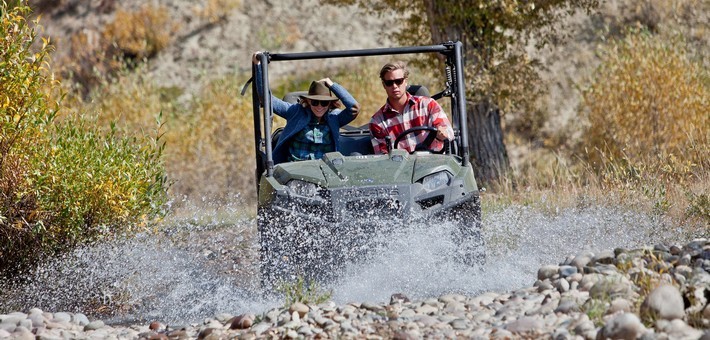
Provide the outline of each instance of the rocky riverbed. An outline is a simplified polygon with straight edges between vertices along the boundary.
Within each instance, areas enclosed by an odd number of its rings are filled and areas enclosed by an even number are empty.
[[[563,259],[559,264],[541,266],[537,272],[537,280],[532,286],[507,292],[489,292],[474,296],[451,294],[420,300],[411,300],[403,294],[394,294],[388,303],[360,303],[338,304],[331,302],[315,305],[294,304],[260,313],[246,313],[238,315],[218,314],[199,323],[184,325],[165,325],[157,321],[127,326],[107,325],[103,320],[91,320],[81,313],[52,312],[37,309],[0,315],[0,338],[36,339],[176,339],[285,338],[359,338],[384,339],[453,338],[505,339],[526,338],[577,339],[710,339],[710,240],[703,238],[681,245],[659,245],[637,249],[615,249],[596,253],[584,252]]]

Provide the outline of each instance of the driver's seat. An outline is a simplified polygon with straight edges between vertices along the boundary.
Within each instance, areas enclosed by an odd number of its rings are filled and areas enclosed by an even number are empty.
[[[430,95],[429,91],[425,86],[421,85],[408,85],[406,91],[411,94],[409,95],[417,96],[421,96],[430,97]]]

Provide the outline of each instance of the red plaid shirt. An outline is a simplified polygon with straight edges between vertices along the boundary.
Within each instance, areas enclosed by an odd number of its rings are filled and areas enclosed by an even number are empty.
[[[387,149],[385,138],[387,135],[391,136],[392,143],[394,143],[395,138],[404,131],[412,127],[425,126],[431,126],[437,128],[443,126],[446,128],[446,134],[448,139],[453,140],[454,133],[449,120],[446,114],[441,107],[435,100],[428,97],[420,96],[413,96],[407,93],[407,103],[402,113],[396,112],[388,102],[374,114],[369,124],[374,152],[380,154],[387,154]],[[425,131],[410,134],[400,142],[397,148],[404,149],[410,152],[414,151],[417,144],[424,141],[429,132]],[[438,151],[443,148],[443,142],[436,139],[430,144],[434,150]]]

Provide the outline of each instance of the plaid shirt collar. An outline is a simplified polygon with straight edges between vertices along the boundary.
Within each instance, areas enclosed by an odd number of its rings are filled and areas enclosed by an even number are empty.
[[[390,104],[388,99],[383,109],[383,113],[389,117],[396,115],[401,114],[401,112],[396,111]],[[412,95],[407,92],[404,93],[407,97],[407,103],[411,106],[413,106],[416,102],[416,101]]]

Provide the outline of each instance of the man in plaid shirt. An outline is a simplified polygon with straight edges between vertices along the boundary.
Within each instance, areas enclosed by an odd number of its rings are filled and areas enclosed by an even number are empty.
[[[404,131],[412,127],[425,126],[430,126],[438,129],[436,138],[431,144],[430,148],[434,151],[440,151],[444,145],[443,141],[447,139],[452,140],[454,135],[449,119],[439,104],[432,98],[420,96],[412,96],[406,91],[409,72],[404,62],[396,62],[384,65],[380,72],[380,78],[388,96],[386,104],[375,113],[369,124],[372,142],[375,153],[382,154],[388,153],[385,137],[390,135],[392,143]],[[413,152],[417,144],[424,141],[429,132],[425,131],[410,134],[395,147]]]

